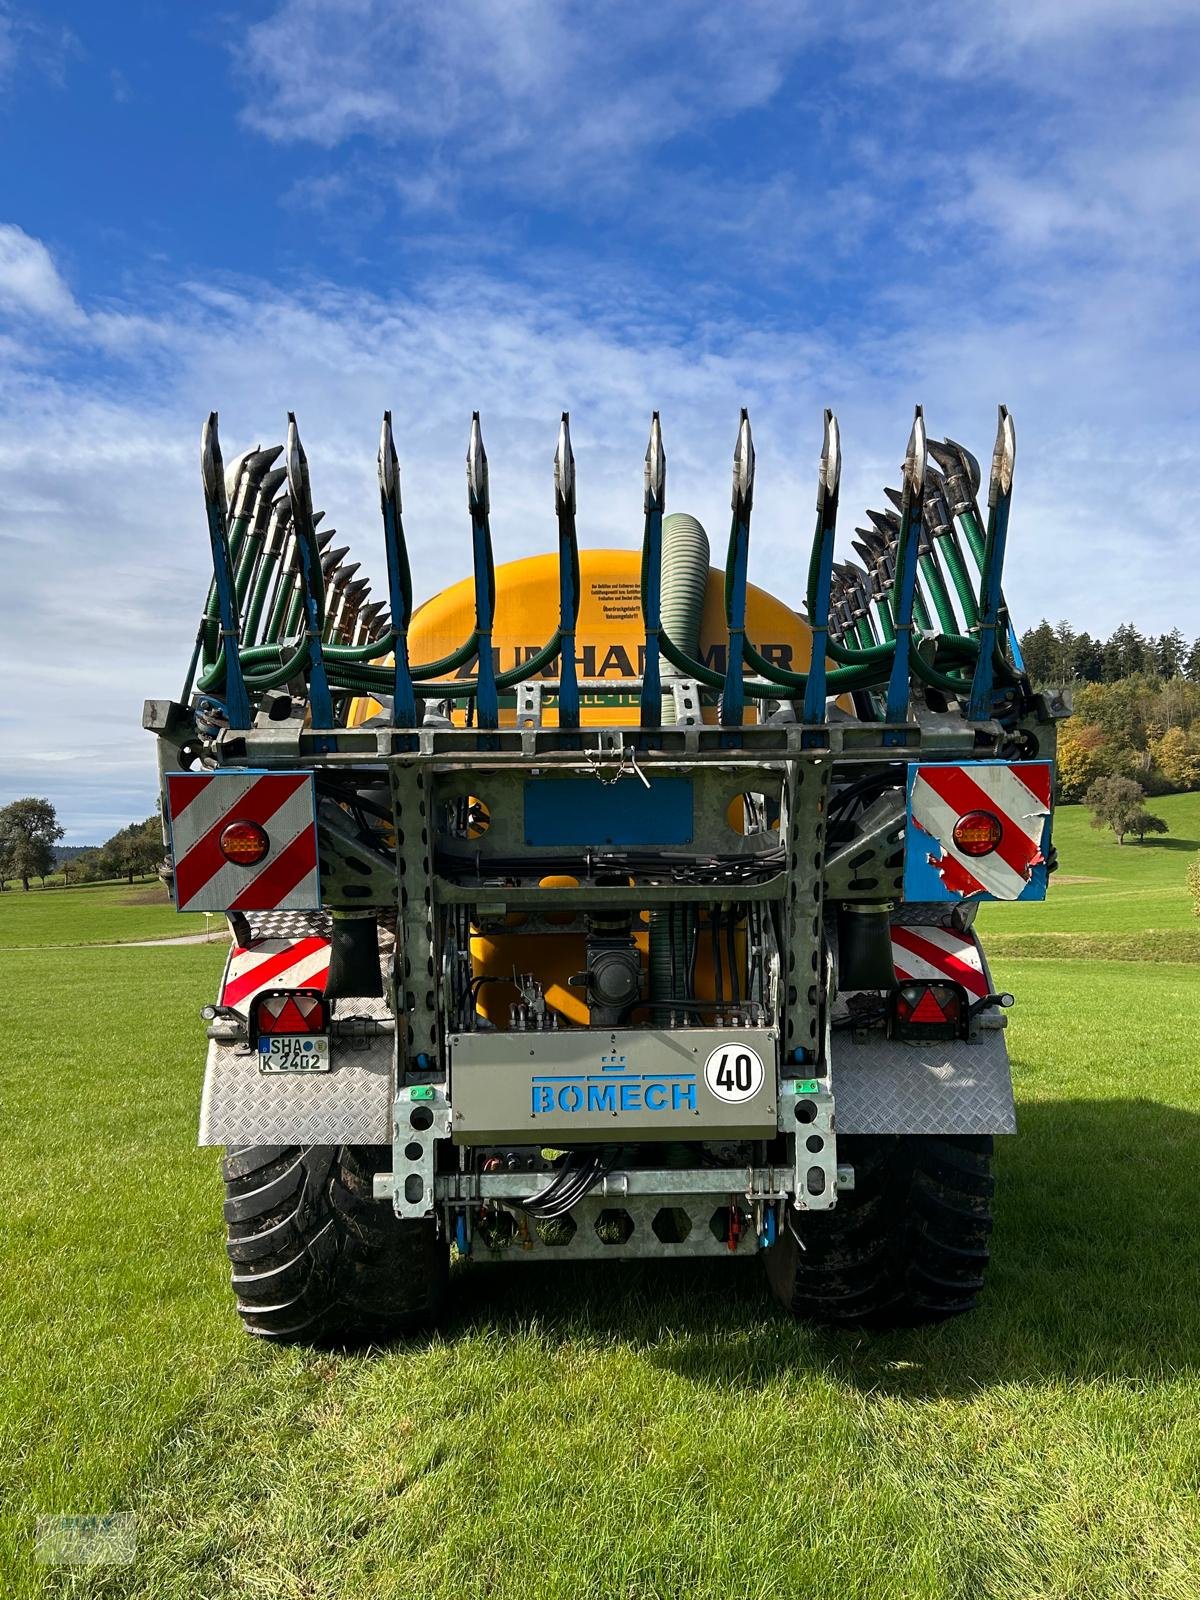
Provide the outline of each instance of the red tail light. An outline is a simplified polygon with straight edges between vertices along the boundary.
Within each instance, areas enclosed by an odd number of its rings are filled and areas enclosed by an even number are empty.
[[[995,851],[1001,842],[1003,831],[1000,819],[990,811],[979,809],[962,814],[954,826],[952,834],[954,845],[964,855],[974,858],[982,857]]]
[[[327,1002],[319,991],[307,990],[283,991],[262,991],[254,999],[250,1021],[250,1037],[275,1034],[320,1034],[328,1031],[329,1015]]]
[[[912,1040],[958,1038],[967,1037],[969,1016],[969,1000],[965,989],[954,981],[909,982],[898,986],[891,992],[888,1021],[888,1037]]]
[[[234,864],[246,866],[255,865],[264,858],[269,849],[269,838],[264,829],[256,823],[243,820],[237,820],[225,826],[219,837],[218,846],[225,859]]]

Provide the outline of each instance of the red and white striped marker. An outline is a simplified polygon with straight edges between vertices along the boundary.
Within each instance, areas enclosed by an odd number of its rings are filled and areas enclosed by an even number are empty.
[[[179,911],[218,911],[304,910],[320,908],[320,893],[313,779],[311,773],[266,773],[229,772],[167,774],[166,785],[174,867],[174,896]],[[261,860],[249,865],[227,859],[220,847],[221,832],[234,822],[253,823],[266,832],[268,848]]]
[[[255,941],[247,947],[233,946],[226,968],[220,1002],[247,1017],[253,997],[263,989],[324,989],[328,977],[330,958],[330,942],[315,936],[295,940],[267,938]]]
[[[981,998],[989,992],[979,949],[972,935],[942,927],[893,925],[891,931],[893,959],[897,982],[950,979],[962,985],[972,998]]]
[[[1015,900],[1028,885],[1032,868],[1044,860],[1041,845],[1050,804],[1050,766],[1045,762],[1013,764],[972,764],[964,766],[921,766],[916,773],[911,794],[911,821],[935,840],[941,851],[940,860],[930,857],[947,889],[961,895],[985,892],[1000,900]],[[986,855],[971,855],[960,850],[954,840],[954,826],[970,812],[987,811],[1000,822],[1000,842]]]

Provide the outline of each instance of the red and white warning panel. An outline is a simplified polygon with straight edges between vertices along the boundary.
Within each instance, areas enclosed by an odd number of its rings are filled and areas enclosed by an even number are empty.
[[[961,764],[914,764],[909,766],[904,881],[904,900],[912,902],[956,901],[970,896],[982,900],[1041,900],[1046,892],[1051,810],[1051,767],[1049,762],[974,761]]]
[[[330,944],[328,940],[315,936],[296,939],[266,938],[255,941],[248,946],[233,946],[226,968],[219,1002],[248,1017],[251,1004],[257,994],[267,989],[295,990],[300,989],[324,990],[328,978],[330,959]]]
[[[233,772],[173,773],[165,777],[173,861],[175,902],[179,911],[312,910],[320,907],[314,779],[312,773],[268,773],[241,770]]]
[[[897,983],[907,983],[923,980],[938,981],[951,980],[961,985],[972,999],[979,999],[990,993],[979,949],[972,934],[935,926],[912,926],[893,924],[891,931],[893,961]]]

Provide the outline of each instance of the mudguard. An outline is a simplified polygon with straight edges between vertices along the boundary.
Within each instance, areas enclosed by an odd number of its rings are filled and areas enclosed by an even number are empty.
[[[837,1030],[832,1035],[832,1079],[839,1134],[909,1135],[1000,1134],[1016,1132],[1016,1117],[1002,1011],[984,1012],[971,1039],[930,1042],[888,1040],[878,1028],[863,1032]],[[973,930],[961,931],[945,925],[896,922],[892,928],[893,961],[898,982],[918,978],[949,978],[962,984],[973,1000],[993,991],[982,949]]]

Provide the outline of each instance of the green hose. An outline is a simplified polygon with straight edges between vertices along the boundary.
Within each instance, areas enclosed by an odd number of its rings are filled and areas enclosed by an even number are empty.
[[[977,596],[971,582],[957,537],[952,530],[944,538],[943,547],[945,560],[959,601],[965,625],[969,631],[977,625],[979,617]]]
[[[919,566],[943,634],[957,634],[957,623],[935,549],[931,546],[927,551],[919,555]]]

